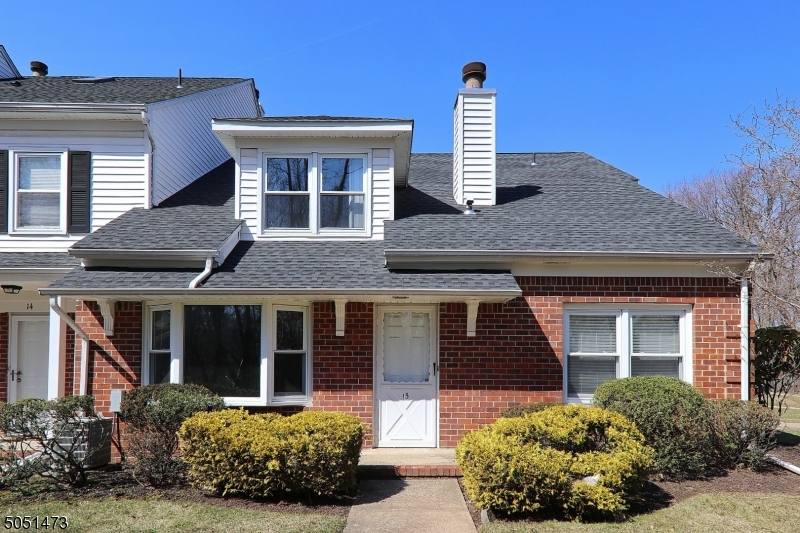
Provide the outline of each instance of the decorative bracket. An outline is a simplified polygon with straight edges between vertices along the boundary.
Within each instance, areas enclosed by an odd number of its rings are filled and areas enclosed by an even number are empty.
[[[116,300],[104,299],[102,300],[97,300],[103,319],[104,331],[105,337],[111,337],[114,333],[114,324],[115,308]]]
[[[467,300],[467,337],[474,337],[476,334],[476,324],[478,309],[480,302],[479,300]]]
[[[336,328],[336,336],[341,337],[345,335],[345,325],[346,307],[347,299],[335,299],[334,302],[335,306]]]

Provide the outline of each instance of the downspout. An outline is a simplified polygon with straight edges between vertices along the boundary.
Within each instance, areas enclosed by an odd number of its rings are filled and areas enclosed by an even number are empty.
[[[56,297],[50,297],[50,306],[52,310],[56,312],[63,321],[80,336],[82,340],[81,347],[81,363],[80,376],[79,395],[86,395],[88,387],[88,366],[89,338],[85,331],[80,328],[75,322],[59,305]]]
[[[214,260],[213,257],[207,257],[204,270],[195,278],[191,281],[188,288],[190,289],[194,289],[207,278],[210,274],[213,267]]]
[[[145,142],[148,143],[149,149],[145,154],[146,164],[146,183],[145,187],[147,192],[144,207],[145,209],[149,209],[153,207],[153,203],[152,201],[154,196],[153,185],[153,171],[154,161],[155,143],[149,127],[150,120],[146,111],[142,111],[141,116],[142,122],[145,127],[145,133],[147,138]]]
[[[740,302],[741,308],[740,312],[741,320],[740,332],[741,348],[741,398],[744,402],[749,400],[750,380],[750,370],[749,365],[750,355],[749,351],[750,345],[749,310],[749,284],[747,279],[743,277],[741,281],[740,298]]]

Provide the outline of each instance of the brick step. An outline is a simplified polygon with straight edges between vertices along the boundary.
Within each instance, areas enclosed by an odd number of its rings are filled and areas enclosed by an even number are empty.
[[[358,465],[358,478],[367,479],[405,478],[416,477],[462,477],[461,469],[456,465]]]

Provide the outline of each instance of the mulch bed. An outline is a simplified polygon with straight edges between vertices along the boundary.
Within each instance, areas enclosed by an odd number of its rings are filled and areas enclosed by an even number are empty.
[[[724,492],[754,492],[784,494],[800,496],[800,476],[775,465],[768,465],[763,471],[755,472],[745,469],[734,470],[724,475],[698,480],[690,480],[675,482],[652,479],[647,483],[638,497],[630,502],[632,515],[644,514],[668,507],[686,499],[700,494]],[[800,447],[781,446],[772,453],[800,467]],[[480,512],[468,497],[461,480],[458,480],[476,528],[481,525]],[[797,462],[789,460],[789,454],[796,458]]]
[[[116,466],[94,471],[89,473],[87,486],[79,488],[58,487],[43,480],[35,480],[0,493],[0,500],[9,503],[33,503],[47,501],[67,501],[110,498],[119,499],[153,499],[204,504],[226,507],[299,514],[311,513],[340,516],[346,519],[355,497],[333,500],[309,500],[295,501],[260,499],[252,499],[237,497],[219,497],[204,490],[193,487],[186,483],[181,483],[167,487],[155,488],[139,484],[130,473]]]

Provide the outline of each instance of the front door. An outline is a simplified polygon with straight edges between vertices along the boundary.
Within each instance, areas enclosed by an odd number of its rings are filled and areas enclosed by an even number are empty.
[[[49,316],[12,316],[11,338],[9,358],[9,373],[7,377],[9,381],[8,395],[10,402],[25,398],[41,398],[46,399],[49,355]]]
[[[436,320],[436,307],[410,307],[405,308],[380,308],[378,315],[378,332],[376,378],[378,404],[378,447],[437,447],[438,380]]]

